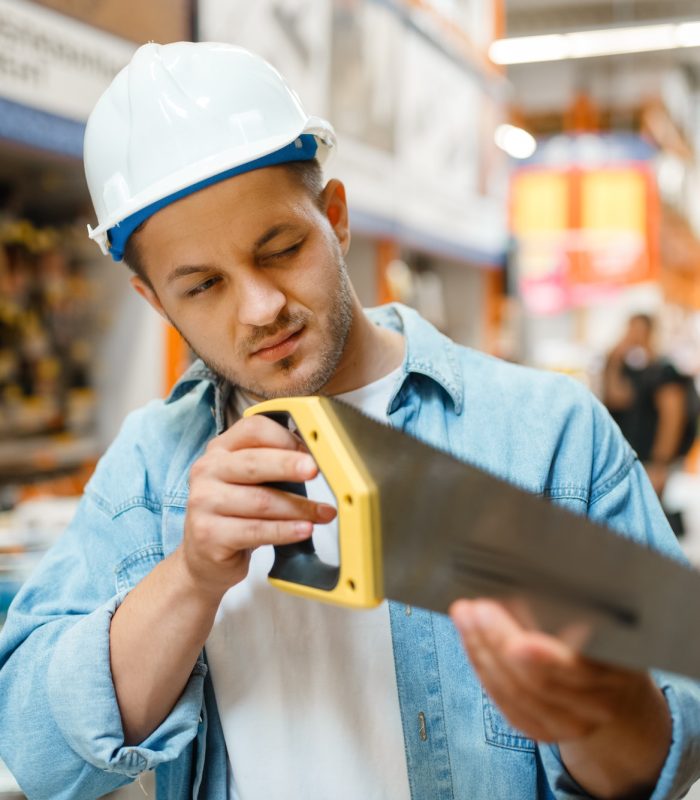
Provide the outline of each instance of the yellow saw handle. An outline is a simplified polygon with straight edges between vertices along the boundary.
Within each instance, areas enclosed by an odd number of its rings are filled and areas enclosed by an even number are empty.
[[[315,397],[279,398],[262,402],[247,409],[243,415],[264,414],[284,425],[291,416],[299,433],[335,496],[338,509],[338,531],[340,563],[338,568],[320,561],[311,540],[275,548],[275,561],[269,575],[270,582],[279,588],[295,594],[340,605],[361,608],[375,607],[383,598],[379,506],[378,489],[333,411],[332,402],[326,398]],[[274,484],[277,488],[306,495],[303,484]]]

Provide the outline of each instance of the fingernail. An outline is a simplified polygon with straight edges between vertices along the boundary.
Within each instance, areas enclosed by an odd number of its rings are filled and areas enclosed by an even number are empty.
[[[294,524],[294,533],[300,538],[306,538],[312,533],[313,527],[312,523],[307,521],[300,521]]]
[[[320,504],[317,508],[317,512],[319,520],[323,522],[329,522],[336,517],[336,510],[333,506],[326,504]]]
[[[297,467],[298,474],[301,476],[307,476],[314,471],[316,466],[315,462],[311,456],[303,456],[298,460]]]

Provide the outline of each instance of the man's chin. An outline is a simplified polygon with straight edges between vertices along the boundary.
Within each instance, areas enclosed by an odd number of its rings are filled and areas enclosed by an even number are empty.
[[[296,382],[278,386],[256,386],[246,387],[240,384],[238,388],[242,389],[245,393],[261,401],[281,398],[292,397],[311,396],[319,393],[323,385],[317,386],[315,384],[297,383]]]
[[[300,370],[289,370],[286,375],[267,381],[252,382],[248,381],[234,381],[245,393],[261,400],[273,399],[283,397],[291,397],[308,396],[318,394],[331,378],[324,373],[313,373],[309,375],[303,375]]]
[[[311,359],[307,353],[295,353],[292,355],[267,366],[249,364],[247,370],[244,366],[238,374],[211,360],[204,360],[208,367],[220,378],[235,386],[255,399],[263,400],[283,397],[308,396],[319,394],[332,378],[340,360],[340,353],[334,354],[322,353]]]

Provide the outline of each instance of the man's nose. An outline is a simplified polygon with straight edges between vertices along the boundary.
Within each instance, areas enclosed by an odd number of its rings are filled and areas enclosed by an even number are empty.
[[[285,293],[271,281],[262,275],[258,274],[254,276],[247,276],[242,283],[239,299],[238,318],[240,323],[255,327],[261,327],[273,324],[286,304],[287,300]]]

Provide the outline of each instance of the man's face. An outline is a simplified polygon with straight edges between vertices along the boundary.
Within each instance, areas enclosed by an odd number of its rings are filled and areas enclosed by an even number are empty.
[[[348,280],[343,258],[348,246],[347,213],[342,184],[332,180],[325,189],[319,205],[285,167],[271,167],[240,175],[190,195],[156,213],[138,234],[137,246],[152,287],[133,277],[134,287],[179,330],[194,352],[217,373],[259,398],[315,394],[327,384],[340,364],[357,302]]]
[[[627,337],[632,346],[649,348],[651,341],[651,329],[649,324],[645,319],[639,318],[633,318],[629,321]]]

